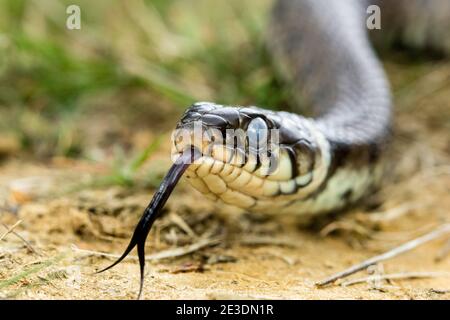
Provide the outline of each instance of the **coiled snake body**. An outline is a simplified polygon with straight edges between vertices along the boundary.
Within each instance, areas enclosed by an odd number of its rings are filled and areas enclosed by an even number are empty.
[[[193,186],[208,197],[252,211],[278,214],[285,213],[308,215],[340,209],[361,199],[377,185],[382,173],[381,159],[390,135],[391,119],[391,96],[385,73],[370,44],[366,24],[368,1],[348,0],[278,0],[274,7],[269,32],[269,46],[275,61],[286,76],[302,104],[311,106],[313,117],[308,118],[295,113],[271,111],[256,107],[225,106],[207,102],[199,102],[188,108],[179,123],[174,138],[173,154],[177,159],[144,213],[124,254],[114,265],[120,261],[137,245],[143,281],[145,239],[152,225],[181,175],[187,170],[186,176]],[[449,38],[440,37],[438,42],[427,36],[432,30],[443,35],[450,18],[437,26],[433,18],[444,12],[450,17],[450,0],[376,1],[381,7],[382,14],[391,15],[398,10],[408,8],[407,13],[428,10],[430,1],[440,8],[425,18],[416,30],[419,36],[413,37],[419,44],[440,46],[442,50],[450,48]],[[407,24],[413,15],[403,14],[386,23],[401,36],[404,29],[395,27],[397,22]],[[229,129],[243,133],[245,137],[242,141],[238,135],[228,136]],[[195,138],[196,124],[200,129],[202,139]],[[265,143],[276,135],[278,139],[277,144]]]

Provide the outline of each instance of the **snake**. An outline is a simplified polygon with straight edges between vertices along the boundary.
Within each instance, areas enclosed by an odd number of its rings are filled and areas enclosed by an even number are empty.
[[[181,117],[172,136],[172,158],[174,162],[138,223],[127,248],[117,261],[99,272],[105,271],[119,263],[136,247],[140,265],[140,296],[143,288],[145,260],[145,242],[152,226],[181,177],[185,176],[192,186],[210,199],[242,208],[246,211],[274,214],[293,214],[303,218],[340,210],[358,202],[376,190],[383,176],[386,154],[392,135],[392,99],[389,81],[372,45],[367,26],[367,9],[370,1],[346,0],[277,0],[273,7],[267,34],[267,46],[277,67],[294,93],[296,110],[290,111],[276,111],[254,106],[224,105],[212,102],[197,102],[190,106]],[[395,17],[385,21],[389,32],[400,39],[411,37],[416,45],[450,48],[449,37],[443,36],[450,19],[438,24],[433,20],[434,16],[442,18],[442,11],[449,16],[450,2],[445,0],[371,1],[381,8],[382,15]],[[434,8],[431,14],[422,17],[414,13],[427,13]],[[415,29],[401,27],[415,24]],[[305,115],[304,109],[310,109],[310,115]]]

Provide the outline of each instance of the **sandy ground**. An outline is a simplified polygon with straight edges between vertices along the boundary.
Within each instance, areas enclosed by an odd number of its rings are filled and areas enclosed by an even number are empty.
[[[157,222],[148,239],[147,253],[155,258],[147,264],[144,298],[149,299],[450,299],[450,273],[449,236],[438,239],[409,252],[379,264],[325,288],[315,288],[315,282],[365,259],[388,250],[450,222],[450,113],[450,63],[439,62],[430,64],[404,81],[410,69],[393,62],[386,62],[396,94],[396,131],[391,158],[392,168],[381,191],[369,199],[367,203],[344,214],[318,220],[308,226],[301,226],[294,217],[249,215],[232,208],[225,208],[209,202],[182,181],[169,201],[163,218]],[[0,298],[23,299],[135,299],[138,288],[138,267],[136,259],[129,259],[107,272],[100,274],[93,273],[113,261],[102,253],[121,253],[127,244],[135,223],[153,193],[154,189],[113,187],[100,189],[84,188],[69,193],[64,191],[67,187],[79,185],[104,169],[86,162],[55,159],[45,164],[7,158],[0,165],[0,255]],[[388,275],[393,273],[428,275],[428,278],[363,281],[347,286],[346,281],[374,275]],[[166,159],[168,150],[162,150],[151,159]],[[167,257],[161,259],[160,251]]]

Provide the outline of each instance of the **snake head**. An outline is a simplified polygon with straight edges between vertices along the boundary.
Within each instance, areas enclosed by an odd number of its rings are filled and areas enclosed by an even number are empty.
[[[277,168],[274,164],[277,159],[275,152],[279,144],[276,125],[267,115],[267,111],[261,112],[256,108],[250,108],[227,106],[204,102],[193,104],[185,113],[178,124],[173,136],[173,145],[172,154],[176,157],[187,149],[194,148],[202,153],[203,157],[200,162],[207,158],[242,167],[250,160],[255,160],[255,165],[261,166],[263,163],[273,171]]]
[[[186,177],[193,186],[212,200],[221,200],[226,203],[250,210],[259,210],[274,207],[274,200],[285,202],[313,180],[313,172],[321,162],[321,149],[308,119],[285,112],[275,112],[253,107],[226,106],[205,102],[198,102],[189,107],[177,125],[172,138],[173,143],[172,154],[174,160],[186,150],[197,150],[202,154],[187,170]]]

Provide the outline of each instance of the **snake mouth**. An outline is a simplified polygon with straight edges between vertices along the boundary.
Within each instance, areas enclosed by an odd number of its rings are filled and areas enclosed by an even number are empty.
[[[140,265],[140,286],[138,295],[138,299],[140,298],[142,293],[144,280],[145,262],[145,243],[148,235],[154,222],[160,215],[165,204],[181,177],[189,166],[199,158],[201,157],[201,153],[194,147],[184,150],[176,160],[164,178],[149,204],[145,209],[141,218],[136,226],[130,241],[127,247],[121,256],[111,265],[97,272],[100,273],[112,268],[122,261],[136,246]]]

